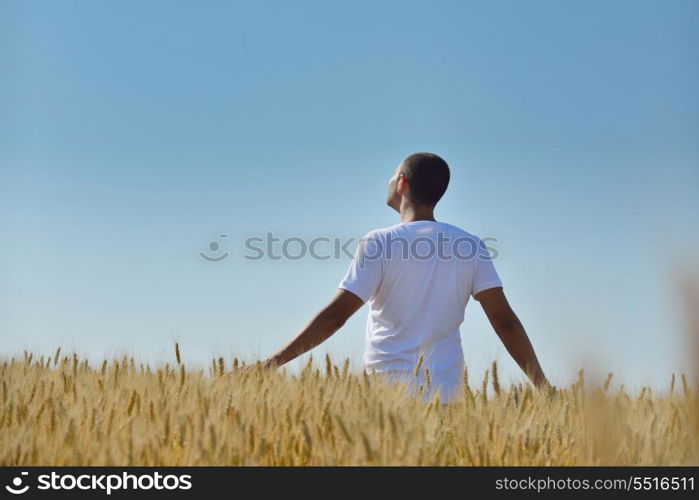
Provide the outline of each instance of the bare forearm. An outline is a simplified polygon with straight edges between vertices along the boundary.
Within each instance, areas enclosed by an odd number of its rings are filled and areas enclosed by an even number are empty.
[[[264,362],[264,366],[280,366],[307,352],[327,339],[343,326],[347,319],[363,305],[363,300],[353,293],[343,289],[337,289],[331,301],[312,318],[290,342]]]
[[[309,321],[309,322],[288,344],[283,347],[266,361],[266,364],[272,364],[276,366],[280,366],[305,353],[323,342],[337,331],[344,322],[330,315],[321,312]]]
[[[548,382],[540,365],[532,345],[520,321],[515,317],[512,321],[500,326],[495,326],[496,332],[512,357],[535,385],[548,385]]]
[[[502,287],[494,287],[480,292],[475,297],[481,304],[492,326],[510,354],[536,386],[550,386],[539,363],[531,343],[521,323],[509,304],[503,292]]]

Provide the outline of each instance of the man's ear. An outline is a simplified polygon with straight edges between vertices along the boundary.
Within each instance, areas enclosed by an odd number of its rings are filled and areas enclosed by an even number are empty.
[[[404,174],[400,173],[399,174],[397,182],[397,192],[402,195],[405,195],[409,185],[407,180]]]

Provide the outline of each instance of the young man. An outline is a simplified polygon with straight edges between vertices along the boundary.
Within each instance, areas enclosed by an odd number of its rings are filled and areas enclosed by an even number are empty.
[[[438,391],[443,402],[451,402],[459,397],[464,365],[459,329],[468,299],[472,296],[481,304],[493,328],[513,358],[537,387],[549,385],[526,333],[503,293],[502,284],[482,241],[464,230],[435,220],[433,210],[448,187],[450,174],[448,164],[435,153],[415,153],[406,157],[396,169],[388,184],[387,204],[400,214],[400,224],[370,232],[364,237],[346,274],[329,304],[318,312],[289,343],[262,363],[266,367],[280,366],[313,348],[331,336],[366,302],[369,306],[363,367],[365,371],[379,373],[425,385],[425,368],[430,373],[430,387]],[[416,378],[411,378],[418,363],[422,365]]]

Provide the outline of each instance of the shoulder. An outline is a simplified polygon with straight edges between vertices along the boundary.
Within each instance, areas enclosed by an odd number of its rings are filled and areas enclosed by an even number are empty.
[[[464,239],[473,241],[480,244],[482,240],[476,235],[457,226],[450,224],[446,223],[442,223],[446,231],[447,231],[456,238]]]
[[[459,254],[464,256],[464,252],[468,255],[476,256],[480,259],[485,259],[490,260],[490,250],[486,242],[491,240],[488,238],[482,238],[468,231],[456,226],[450,224],[444,223],[445,228],[445,232],[448,232],[453,243],[457,245]]]
[[[391,234],[399,230],[400,224],[389,226],[381,228],[374,229],[366,233],[362,238],[362,240],[367,241],[381,241]]]
[[[356,254],[356,258],[365,258],[368,256],[377,257],[383,254],[384,243],[386,239],[386,228],[379,228],[370,231],[363,235],[359,240],[357,245]]]

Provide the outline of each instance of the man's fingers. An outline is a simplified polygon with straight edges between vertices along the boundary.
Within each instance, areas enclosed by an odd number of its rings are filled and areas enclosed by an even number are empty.
[[[273,367],[274,365],[261,361],[256,361],[252,363],[242,363],[239,369],[241,374],[245,374],[250,373],[258,369],[264,369]]]

